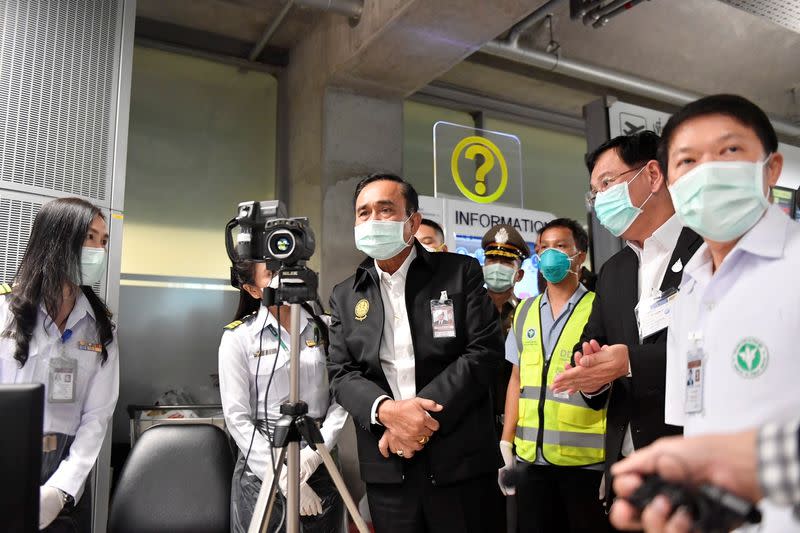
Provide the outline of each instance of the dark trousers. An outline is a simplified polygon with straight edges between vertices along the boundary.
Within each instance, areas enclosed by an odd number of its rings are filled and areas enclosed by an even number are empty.
[[[330,475],[324,465],[320,465],[308,480],[308,485],[321,499],[323,511],[320,515],[300,517],[302,533],[335,533],[339,531],[342,522],[343,502]],[[261,481],[249,468],[245,462],[243,453],[239,453],[233,476],[231,496],[231,533],[246,533],[252,519],[256,502],[262,485]],[[281,533],[286,531],[286,499],[279,490],[267,530],[271,533]]]
[[[602,472],[579,468],[536,465],[526,465],[524,473],[517,486],[517,524],[519,533],[602,533],[612,531],[610,524],[598,496]]]
[[[371,517],[376,533],[503,533],[497,527],[492,507],[496,489],[496,474],[483,475],[463,482],[445,485],[435,484],[431,478],[425,461],[412,459],[406,466],[404,482],[400,484],[367,484],[367,493]]]

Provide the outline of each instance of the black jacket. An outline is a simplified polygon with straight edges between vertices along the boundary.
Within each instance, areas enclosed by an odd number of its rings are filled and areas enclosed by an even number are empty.
[[[682,427],[664,424],[664,409],[667,330],[663,330],[646,338],[640,343],[635,311],[639,299],[638,276],[639,263],[636,253],[627,246],[607,261],[601,269],[597,280],[596,295],[591,313],[582,335],[581,343],[595,338],[601,345],[624,344],[628,346],[632,378],[625,377],[616,379],[607,393],[590,398],[585,397],[588,404],[595,409],[601,409],[608,402],[606,438],[605,442],[606,472],[619,458],[627,425],[630,424],[633,442],[636,449],[646,446],[660,437],[682,433]],[[683,271],[673,272],[672,267],[679,258],[685,266],[702,243],[702,239],[690,229],[684,228],[679,237],[660,287],[661,291],[679,287]],[[606,490],[608,496],[612,484],[607,479]],[[574,350],[580,350],[580,343]]]
[[[439,413],[431,413],[442,425],[417,457],[428,462],[433,481],[439,484],[457,482],[494,471],[500,466],[500,458],[494,428],[490,390],[503,357],[503,344],[497,313],[483,286],[482,268],[474,258],[450,253],[428,253],[419,243],[415,243],[417,256],[410,266],[406,281],[406,302],[414,350],[417,396],[434,400],[445,408]],[[401,483],[405,460],[393,455],[388,460],[379,455],[378,442],[384,430],[383,426],[371,424],[371,408],[379,395],[393,396],[381,366],[379,351],[384,326],[384,310],[377,272],[372,259],[367,259],[358,268],[355,275],[334,287],[330,301],[332,316],[328,367],[331,387],[336,399],[353,417],[356,429],[361,476],[367,483]],[[454,306],[456,336],[452,338],[433,338],[430,301],[439,299],[445,289]],[[363,317],[364,303],[360,307],[360,321],[354,308],[362,298],[369,303],[368,313]]]

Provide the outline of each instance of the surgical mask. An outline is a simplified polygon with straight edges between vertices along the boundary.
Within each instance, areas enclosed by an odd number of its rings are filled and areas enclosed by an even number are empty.
[[[80,285],[86,285],[90,286],[100,281],[105,271],[106,261],[106,251],[102,248],[89,247],[83,246],[81,253],[81,280]]]
[[[403,238],[404,227],[410,217],[402,221],[368,221],[355,226],[354,231],[356,248],[376,260],[386,260],[395,256],[411,243]]]
[[[678,179],[669,189],[677,215],[682,224],[690,228],[706,239],[719,242],[729,242],[739,238],[755,225],[769,206],[769,202],[764,193],[763,170],[769,157],[762,161],[757,162],[741,161],[716,161],[700,164]]]
[[[642,212],[644,206],[652,196],[652,192],[640,207],[633,206],[630,196],[629,184],[635,180],[645,170],[644,166],[630,181],[621,183],[613,186],[604,191],[597,193],[594,208],[595,214],[602,225],[615,236],[619,237],[628,229]]]
[[[553,248],[548,248],[539,255],[539,270],[547,281],[551,283],[559,283],[564,279],[570,271],[571,263],[571,259],[577,256],[578,254],[571,256],[560,250]]]
[[[483,266],[484,279],[489,290],[493,292],[500,293],[504,292],[511,288],[514,283],[514,279],[517,269],[501,263],[494,263]]]
[[[430,247],[423,244],[423,248],[427,251],[431,253],[434,253],[441,252],[443,247],[444,247],[444,244],[441,245],[437,247]]]

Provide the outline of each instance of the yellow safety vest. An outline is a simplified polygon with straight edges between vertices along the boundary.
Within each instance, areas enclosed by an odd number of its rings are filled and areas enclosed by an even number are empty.
[[[515,314],[513,329],[520,356],[520,392],[518,420],[515,441],[517,455],[528,462],[535,462],[537,446],[541,446],[543,458],[551,464],[562,466],[585,466],[604,462],[604,441],[606,425],[606,409],[597,411],[587,406],[580,393],[555,395],[550,387],[556,376],[570,362],[573,348],[578,343],[590,313],[595,296],[594,292],[587,292],[581,298],[568,318],[549,360],[545,357],[541,331],[540,305],[541,295],[527,299],[518,306]]]

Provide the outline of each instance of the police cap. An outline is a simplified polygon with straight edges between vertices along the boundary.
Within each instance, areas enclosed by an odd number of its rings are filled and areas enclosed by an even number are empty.
[[[498,224],[489,229],[483,237],[481,244],[486,257],[500,257],[523,260],[530,257],[530,249],[524,239],[514,227],[508,224]]]

